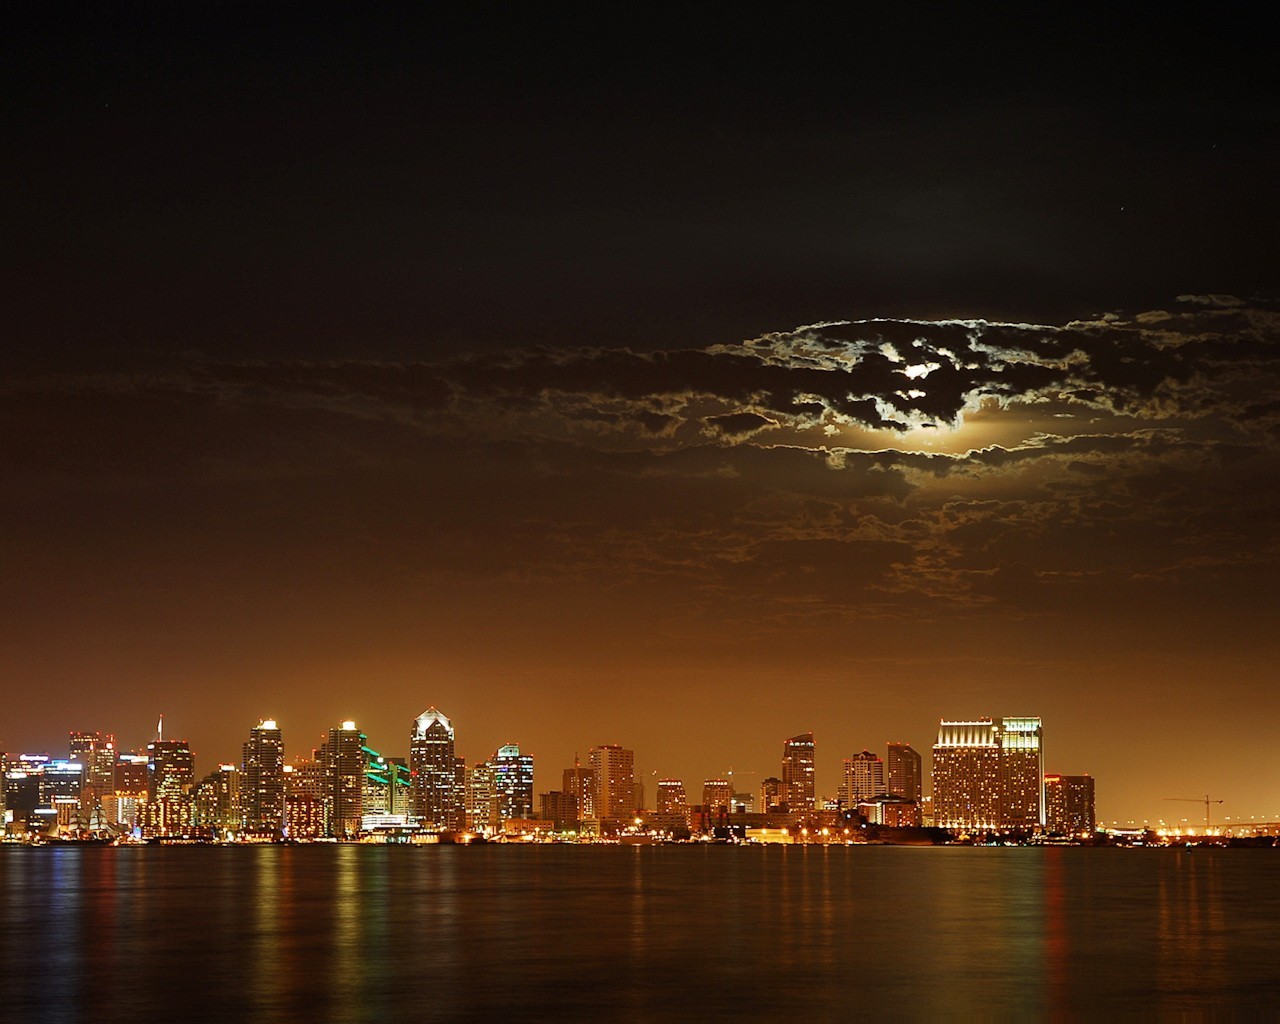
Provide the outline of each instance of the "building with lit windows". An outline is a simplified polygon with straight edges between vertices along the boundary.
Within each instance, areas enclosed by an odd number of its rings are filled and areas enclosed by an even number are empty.
[[[208,830],[217,838],[229,833],[238,833],[241,828],[241,822],[239,794],[241,774],[234,764],[220,764],[217,770],[206,776],[196,784],[194,796],[196,825]]]
[[[933,820],[938,827],[964,831],[1034,831],[1043,824],[1042,757],[1042,730],[1039,718],[1006,718],[940,722],[938,740],[933,749]]]
[[[364,797],[369,756],[365,746],[366,736],[349,719],[330,729],[316,759],[324,768],[328,790],[330,827],[337,838],[345,839],[357,837],[361,829],[364,810]]]
[[[589,762],[592,773],[591,807],[595,818],[601,820],[633,819],[637,811],[634,766],[634,752],[615,744],[595,746],[590,751]]]
[[[494,773],[491,765],[487,762],[480,762],[467,769],[465,789],[465,826],[468,831],[484,834],[495,834],[500,828],[500,819],[494,783]]]
[[[529,819],[533,817],[534,771],[534,760],[531,754],[522,754],[517,744],[508,744],[499,748],[489,762],[493,778],[493,785],[499,819],[504,821],[510,819]]]
[[[575,766],[563,770],[562,783],[562,791],[572,798],[576,809],[575,816],[578,820],[594,816],[593,800],[594,788],[594,773],[590,766],[581,766],[575,754]]]
[[[869,800],[887,793],[883,759],[866,749],[843,762],[843,776],[838,798],[843,807],[853,809],[860,801]]]
[[[158,740],[148,744],[148,769],[147,802],[140,816],[139,824],[144,838],[187,837],[196,833],[193,789],[195,785],[194,756],[185,740]]]
[[[285,799],[284,758],[282,732],[274,719],[265,719],[250,730],[250,736],[242,749],[242,776],[240,788],[241,830],[250,835],[279,839],[284,834]]]
[[[71,731],[69,735],[69,759],[83,765],[85,770],[82,800],[90,807],[99,806],[102,798],[115,792],[114,770],[116,758],[115,737],[108,733]]]
[[[784,743],[781,775],[787,804],[791,813],[810,813],[816,809],[815,748],[813,733],[808,732],[787,739]]]
[[[888,744],[886,763],[886,787],[889,795],[898,796],[912,801],[919,805],[923,800],[922,777],[922,756],[908,744],[895,742]]]
[[[317,758],[298,759],[285,767],[285,829],[289,839],[314,839],[333,836],[332,817],[332,783],[326,766]]]
[[[776,777],[770,777],[763,780],[761,786],[760,809],[766,813],[780,813],[786,811],[787,803],[785,787],[781,779]]]
[[[688,800],[683,782],[679,779],[668,778],[659,780],[657,784],[657,810],[660,815],[682,815],[687,822],[689,810]]]
[[[464,805],[465,767],[454,754],[455,734],[450,720],[432,706],[414,721],[411,733],[410,756],[411,784],[410,806],[411,818],[425,828],[443,830],[461,829],[464,825]]]
[[[731,813],[733,801],[733,792],[731,783],[727,780],[718,778],[703,781],[702,800],[703,813],[711,816],[714,820]]]
[[[1088,775],[1069,776],[1051,774],[1044,776],[1045,794],[1046,828],[1052,834],[1081,837],[1091,836],[1096,830],[1094,779]]]

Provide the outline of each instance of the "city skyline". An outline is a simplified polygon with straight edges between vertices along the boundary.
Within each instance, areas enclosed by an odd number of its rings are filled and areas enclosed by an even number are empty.
[[[7,287],[0,369],[1,676],[6,694],[0,741],[14,749],[57,749],[63,727],[111,727],[136,748],[161,710],[201,753],[234,759],[251,724],[270,714],[309,738],[353,717],[369,737],[399,737],[410,702],[435,703],[465,724],[462,755],[484,757],[515,738],[556,763],[613,741],[639,752],[639,770],[702,780],[777,771],[777,736],[818,731],[820,789],[835,791],[841,759],[897,736],[927,751],[937,720],[1001,710],[1053,721],[1052,770],[1095,774],[1107,818],[1157,819],[1179,798],[1212,792],[1241,814],[1276,812],[1280,767],[1268,725],[1279,715],[1280,341],[1278,118],[1270,40],[1227,19],[1082,18],[1075,10],[859,10],[856,32],[827,35],[799,16],[668,25],[635,10],[561,30],[539,11],[275,16],[262,8],[189,5],[69,18],[35,7],[14,13],[2,38],[9,187],[0,193]]]

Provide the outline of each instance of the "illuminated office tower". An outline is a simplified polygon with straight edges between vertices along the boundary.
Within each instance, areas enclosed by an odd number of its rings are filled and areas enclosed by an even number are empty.
[[[151,773],[149,769],[150,758],[146,755],[134,753],[122,753],[117,755],[114,774],[116,793],[135,795],[141,794],[145,798],[148,794]]]
[[[285,791],[283,747],[282,733],[275,719],[265,719],[250,730],[250,738],[242,746],[241,829],[248,834],[278,838],[283,835]]]
[[[887,791],[889,795],[902,797],[920,804],[923,798],[922,785],[922,756],[907,743],[889,743],[887,751]]]
[[[763,780],[761,786],[761,810],[767,813],[778,813],[786,810],[787,802],[785,787],[781,779],[776,777],[770,777]]]
[[[364,795],[370,751],[365,747],[366,737],[352,721],[348,720],[330,729],[317,759],[325,768],[330,802],[330,823],[334,836],[341,839],[355,838],[361,830],[364,809]]]
[[[964,830],[997,830],[1002,824],[1001,798],[1002,780],[999,726],[988,718],[974,721],[940,721],[937,743],[933,746],[933,812],[935,824],[941,828]]]
[[[843,760],[843,778],[839,793],[839,798],[845,808],[855,808],[860,801],[873,799],[886,793],[884,761],[877,755],[865,749],[853,757]]]
[[[508,744],[499,748],[489,762],[493,777],[493,786],[497,803],[498,816],[501,820],[512,819],[525,819],[533,817],[534,761],[532,755],[522,754],[518,745]]]
[[[589,761],[592,772],[591,804],[594,818],[607,819],[633,818],[637,809],[635,799],[634,752],[614,744],[593,747],[590,752]]]
[[[1044,775],[1042,740],[1042,724],[1039,718],[1007,717],[1000,720],[1001,769],[1002,775],[1002,828],[1033,832],[1045,824],[1043,779]]]
[[[54,759],[46,762],[41,770],[39,789],[41,806],[52,809],[58,800],[78,800],[84,787],[85,768],[80,762],[72,760]]]
[[[588,766],[579,765],[575,754],[575,766],[563,770],[562,791],[573,800],[575,811],[573,817],[578,820],[594,817],[593,795],[594,791],[594,771]]]
[[[481,762],[468,769],[466,773],[465,794],[465,823],[467,830],[484,834],[493,834],[500,830],[500,820],[493,768],[490,763]]]
[[[241,825],[239,793],[241,773],[234,764],[220,764],[217,770],[206,776],[197,783],[194,793],[195,808],[194,813],[196,825],[211,832],[216,837],[240,831]]]
[[[689,809],[686,792],[681,779],[660,779],[657,784],[657,811],[661,814],[674,814],[688,816]]]
[[[1070,776],[1049,774],[1044,777],[1045,789],[1046,826],[1049,832],[1062,835],[1084,837],[1092,835],[1096,830],[1094,779],[1088,775]]]
[[[189,795],[195,783],[194,758],[186,740],[158,741],[147,744],[147,791],[149,800],[180,798]]]
[[[410,777],[408,768],[403,758],[387,757],[366,746],[364,750],[366,761],[362,815],[391,815],[408,819],[408,795],[410,787]]]
[[[69,755],[71,760],[81,763],[85,768],[84,797],[90,807],[98,806],[102,798],[115,792],[114,770],[116,757],[115,740],[114,735],[97,732],[80,732],[74,731],[69,733]]]
[[[435,829],[457,829],[464,825],[464,804],[462,790],[465,783],[465,766],[460,767],[454,751],[455,733],[450,720],[432,706],[414,721],[411,734],[410,765],[412,779],[411,800],[411,817],[425,827]]]
[[[195,830],[193,789],[195,785],[194,758],[186,740],[158,740],[148,744],[148,799],[142,810],[139,822],[144,838],[157,838],[192,835]]]
[[[792,813],[806,813],[814,811],[816,804],[815,769],[815,745],[812,731],[785,740],[782,764],[782,779],[789,808]]]
[[[704,781],[702,795],[703,813],[717,817],[731,812],[733,799],[732,785],[726,779],[710,779]]]

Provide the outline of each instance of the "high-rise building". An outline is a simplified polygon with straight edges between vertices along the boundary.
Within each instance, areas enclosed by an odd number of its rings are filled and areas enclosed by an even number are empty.
[[[148,755],[135,753],[119,753],[116,759],[114,775],[115,779],[115,792],[133,795],[141,794],[145,797],[149,793],[150,773],[149,769],[150,759]]]
[[[594,808],[592,803],[594,792],[594,773],[591,767],[580,765],[575,754],[575,763],[573,767],[564,769],[562,780],[562,791],[574,800],[575,818],[579,820],[594,816]]]
[[[933,748],[933,820],[938,827],[970,831],[987,830],[1034,830],[1043,823],[1041,722],[1035,717],[940,722],[938,742]]]
[[[194,758],[186,740],[158,740],[148,744],[147,778],[147,790],[149,801],[189,796],[195,782]]]
[[[578,821],[578,811],[576,799],[571,793],[562,790],[545,792],[539,795],[539,819],[552,822],[555,829],[560,830],[570,828]]]
[[[809,813],[816,809],[815,761],[815,745],[812,731],[785,740],[782,763],[782,778],[789,810],[794,813]]]
[[[854,809],[860,801],[869,800],[887,793],[883,759],[866,749],[843,762],[843,777],[839,792],[839,800],[844,808]]]
[[[703,781],[702,802],[704,813],[716,817],[731,813],[733,800],[732,784],[728,780],[716,778]]]
[[[240,789],[241,829],[248,834],[279,839],[283,836],[285,812],[285,788],[282,732],[274,719],[265,719],[250,730],[250,736],[242,749],[242,783]]]
[[[1042,724],[1039,718],[1006,718],[1000,720],[1001,769],[1002,773],[1002,826],[1007,829],[1033,832],[1045,824],[1043,779],[1044,775],[1042,740]]]
[[[682,780],[668,778],[659,780],[657,784],[657,813],[666,815],[671,814],[687,816],[689,811],[687,796]]]
[[[85,770],[83,800],[90,807],[99,806],[101,799],[115,791],[114,769],[116,757],[115,737],[108,733],[71,731],[69,735],[69,759],[83,765]]]
[[[1096,830],[1094,779],[1089,775],[1069,776],[1050,774],[1044,777],[1045,789],[1046,827],[1050,833],[1069,836],[1086,837],[1092,835]]]
[[[461,764],[454,751],[455,733],[451,721],[433,706],[414,720],[411,735],[410,767],[411,771],[411,817],[423,826],[433,829],[458,829],[464,826],[462,790],[465,783],[465,765]]]
[[[190,836],[196,831],[194,802],[195,772],[193,754],[185,740],[157,740],[148,744],[147,779],[147,801],[138,817],[143,837]]]
[[[330,729],[317,757],[325,769],[330,803],[330,825],[336,838],[347,839],[356,837],[361,829],[364,810],[364,794],[370,753],[365,746],[366,738],[353,721],[348,720]]]
[[[333,792],[332,780],[325,764],[317,758],[297,760],[285,766],[285,828],[290,839],[312,839],[333,836],[332,816]]]
[[[495,834],[500,828],[500,822],[493,767],[489,762],[480,762],[467,770],[465,788],[465,818],[466,828],[470,831],[485,834]]]
[[[493,777],[493,786],[497,802],[498,815],[501,820],[512,819],[527,819],[533,817],[534,761],[532,755],[522,754],[517,744],[508,744],[499,748],[490,761]]]
[[[760,802],[761,810],[766,813],[776,813],[784,811],[787,806],[786,789],[781,779],[776,777],[768,777],[762,781]]]
[[[241,773],[234,764],[221,764],[216,771],[211,773],[198,782],[195,788],[195,824],[203,829],[207,829],[217,838],[227,833],[240,831],[241,825],[239,794]]]
[[[408,819],[408,798],[410,787],[410,773],[404,759],[386,756],[365,746],[364,751],[367,760],[363,792],[363,817],[372,814]]]
[[[596,819],[632,819],[637,811],[635,789],[634,752],[615,744],[592,747],[589,759],[593,777],[592,782],[591,805]]]
[[[922,756],[907,743],[889,743],[887,751],[887,790],[889,795],[902,797],[920,804],[923,798],[922,781]]]

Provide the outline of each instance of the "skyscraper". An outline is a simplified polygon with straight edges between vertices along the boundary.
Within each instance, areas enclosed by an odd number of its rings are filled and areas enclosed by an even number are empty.
[[[782,780],[776,777],[768,777],[761,782],[761,810],[767,813],[781,812],[786,804],[786,791]]]
[[[433,706],[414,720],[411,735],[410,759],[411,781],[411,816],[424,827],[435,829],[456,829],[462,827],[463,804],[457,759],[454,751],[455,733],[451,721]]]
[[[192,835],[195,829],[194,798],[195,777],[194,758],[186,740],[157,740],[147,745],[148,798],[141,815],[141,827],[144,837],[151,838]]]
[[[209,830],[215,837],[221,837],[224,833],[240,831],[241,826],[239,793],[241,773],[234,764],[220,764],[218,769],[198,782],[194,791],[195,809],[195,824],[203,829]]]
[[[687,816],[689,810],[686,792],[682,780],[668,778],[659,780],[657,786],[657,811],[661,814],[675,814]]]
[[[733,800],[733,793],[731,783],[724,779],[711,779],[703,781],[702,802],[704,813],[716,817],[730,813]]]
[[[493,777],[493,786],[497,801],[498,816],[501,820],[531,818],[533,814],[534,762],[532,755],[522,754],[517,744],[508,744],[499,748],[490,761]]]
[[[1004,718],[940,723],[938,741],[933,750],[934,821],[939,827],[966,830],[1034,830],[1043,824],[1041,721],[1037,718]]]
[[[782,778],[789,808],[792,813],[811,813],[816,806],[815,767],[815,745],[812,731],[785,740],[782,763]]]
[[[887,751],[887,788],[889,795],[899,796],[920,804],[923,798],[922,785],[922,756],[907,743],[889,743]]]
[[[274,838],[282,837],[284,828],[285,800],[284,762],[282,732],[274,719],[265,719],[250,730],[249,740],[243,744],[242,777],[240,792],[243,831],[250,834]]]
[[[634,752],[615,744],[592,747],[589,759],[592,772],[592,789],[591,800],[594,816],[599,819],[629,819],[634,817],[636,811],[634,765]]]
[[[356,837],[360,832],[364,810],[363,798],[368,757],[365,746],[366,737],[356,726],[355,722],[348,720],[330,729],[317,759],[324,767],[330,803],[330,826],[336,838],[347,839]]]
[[[1049,832],[1062,835],[1084,837],[1092,835],[1096,829],[1094,779],[1088,775],[1070,776],[1050,774],[1045,776],[1046,827]]]
[[[115,791],[114,772],[116,753],[114,736],[108,733],[71,731],[69,735],[69,755],[71,760],[82,764],[85,770],[84,785],[86,803],[91,807],[98,806],[102,798],[111,794]]]
[[[856,807],[859,801],[871,799],[886,794],[884,761],[877,755],[866,749],[843,762],[843,778],[839,794],[839,799],[844,807],[850,809]]]
[[[1000,720],[1001,769],[1002,773],[1002,826],[1007,829],[1033,831],[1045,825],[1043,778],[1044,774],[1042,739],[1042,724],[1039,718],[1006,718]]]
[[[581,766],[575,754],[575,763],[573,767],[564,769],[562,780],[562,791],[573,800],[575,810],[574,817],[578,820],[594,816],[593,798],[594,792],[594,772],[590,766]]]

